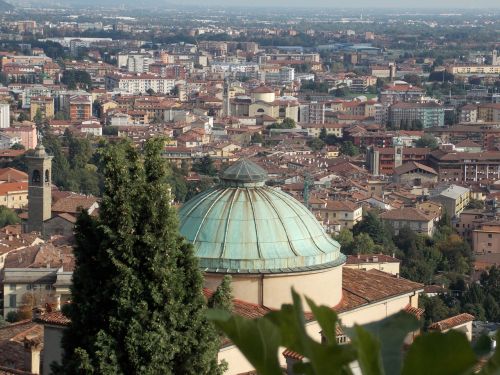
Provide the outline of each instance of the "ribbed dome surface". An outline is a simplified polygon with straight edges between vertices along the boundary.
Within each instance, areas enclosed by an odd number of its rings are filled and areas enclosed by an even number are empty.
[[[340,252],[340,245],[327,234],[311,212],[299,202],[287,194],[277,189],[265,186],[221,186],[198,195],[184,205],[179,212],[180,222],[180,232],[193,244],[202,268],[211,272],[241,272],[245,273],[302,271],[335,266],[343,263],[345,258]]]

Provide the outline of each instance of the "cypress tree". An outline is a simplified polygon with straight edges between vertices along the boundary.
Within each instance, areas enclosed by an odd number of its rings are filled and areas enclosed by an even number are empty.
[[[202,291],[203,279],[191,246],[179,234],[175,209],[170,205],[171,199],[168,187],[164,182],[166,178],[165,163],[160,154],[164,141],[156,139],[146,142],[143,158],[128,141],[110,146],[101,151],[101,166],[104,177],[104,192],[98,219],[82,212],[76,224],[75,268],[72,289],[72,302],[65,312],[72,321],[63,338],[64,353],[62,365],[54,369],[57,374],[217,374],[222,371],[217,362],[218,342],[214,327],[205,320],[205,301]]]
[[[233,307],[233,300],[231,288],[231,281],[232,279],[230,275],[225,275],[222,281],[219,285],[216,290],[208,300],[208,307],[212,308],[221,309],[225,310],[232,313]]]

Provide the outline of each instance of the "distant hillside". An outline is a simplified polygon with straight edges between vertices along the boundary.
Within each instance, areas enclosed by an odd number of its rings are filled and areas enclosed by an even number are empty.
[[[14,8],[15,7],[8,3],[3,0],[0,0],[0,11],[6,12],[4,11],[10,11],[14,9]]]

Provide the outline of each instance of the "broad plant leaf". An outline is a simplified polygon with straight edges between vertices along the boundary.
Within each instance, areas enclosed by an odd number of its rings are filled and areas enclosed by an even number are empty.
[[[476,363],[476,358],[471,346],[466,337],[463,333],[452,330],[446,333],[433,332],[422,335],[416,338],[409,350],[405,359],[403,368],[402,375],[452,375],[469,374]]]
[[[363,374],[364,375],[384,375],[384,371],[382,361],[380,349],[380,342],[369,332],[360,326],[354,326],[355,335],[352,339],[353,346],[356,349],[358,362]]]
[[[298,374],[308,374],[337,375],[346,374],[346,369],[349,363],[355,360],[355,353],[350,345],[339,346],[335,341],[322,344],[316,341],[309,336],[306,331],[304,313],[300,296],[294,291],[292,291],[293,305],[283,305],[281,310],[269,313],[265,318],[270,320],[279,327],[281,333],[282,345],[304,356],[308,360],[296,367]],[[324,322],[321,327],[324,331],[332,329],[336,323],[336,317],[335,313],[329,314],[322,308],[315,308],[319,315],[318,323]],[[333,322],[326,322],[327,318],[332,318]]]
[[[500,341],[500,331],[498,331],[496,337],[496,344],[497,342],[496,350],[483,367],[479,373],[479,375],[500,375],[500,345],[499,347]]]
[[[224,310],[211,309],[207,311],[207,316],[209,320],[213,321],[216,326],[224,332],[227,336],[238,348],[246,358],[254,367],[260,375],[282,375],[282,371],[278,359],[278,350],[280,346],[280,335],[279,331],[275,325],[267,319],[262,318],[251,320],[245,319],[237,315],[232,315]]]
[[[336,328],[338,321],[337,314],[330,308],[326,306],[318,306],[310,299],[306,297],[306,300],[315,318],[319,324],[322,329],[322,334],[326,339],[328,343],[336,343]]]
[[[473,346],[474,353],[479,357],[485,356],[487,355],[491,352],[492,348],[492,343],[493,345],[491,338],[486,335],[481,335],[477,340]]]
[[[387,374],[399,374],[402,368],[403,344],[406,337],[410,332],[416,331],[420,327],[420,323],[414,316],[402,311],[380,321],[375,322],[363,325],[364,329],[374,335],[381,344],[381,354],[384,372]],[[356,331],[352,328],[343,328],[352,337],[356,336]]]

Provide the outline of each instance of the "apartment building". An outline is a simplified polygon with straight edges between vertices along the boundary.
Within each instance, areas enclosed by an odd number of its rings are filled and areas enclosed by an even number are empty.
[[[482,104],[478,105],[477,110],[477,120],[479,121],[490,122],[500,122],[500,103],[489,103],[487,104]]]
[[[447,186],[442,186],[437,188],[431,192],[431,196],[430,198],[432,201],[440,203],[444,208],[445,212],[452,217],[458,217],[464,210],[467,206],[470,201],[470,189],[461,186],[455,185],[451,185]]]
[[[0,128],[6,128],[10,127],[10,105],[7,103],[0,103]]]
[[[432,236],[435,230],[435,222],[437,218],[433,215],[412,207],[405,207],[403,208],[387,211],[379,215],[379,218],[390,225],[394,230],[395,234],[398,234],[401,229],[407,227],[417,233],[424,234],[430,236]]]
[[[472,153],[466,152],[455,152],[457,151],[448,152],[441,150],[436,150],[429,155],[428,160],[429,165],[433,167],[438,172],[439,182],[454,182],[466,184],[472,182],[481,182],[494,181],[500,179],[500,151],[496,151],[476,152]]]
[[[35,121],[34,120],[38,112],[39,110],[43,119],[49,119],[54,117],[54,101],[52,97],[36,96],[31,98],[30,107],[30,115],[31,121]]]
[[[441,105],[432,102],[426,103],[416,103],[400,102],[392,105],[389,109],[389,122],[392,127],[400,129],[415,127],[420,127],[424,129],[434,127],[440,127],[444,126],[444,109]]]
[[[426,148],[411,148],[398,146],[394,147],[389,147],[383,148],[371,146],[367,148],[366,159],[368,171],[375,175],[391,175],[394,173],[394,169],[404,164],[412,162],[423,163],[426,159],[430,152],[430,149]]]
[[[497,220],[484,223],[478,228],[472,232],[473,244],[473,250],[476,254],[481,253],[483,254],[488,253],[500,253],[500,221]]]
[[[336,222],[340,224],[342,228],[347,228],[351,229],[357,223],[362,220],[362,208],[361,206],[349,201],[325,200],[314,200],[311,204],[311,208],[314,213],[321,217],[322,221]]]
[[[76,95],[69,98],[69,116],[71,121],[81,121],[90,120],[92,117],[92,103],[91,96],[83,95]]]
[[[146,74],[129,74],[117,73],[115,74],[106,75],[105,80],[105,84],[106,90],[111,91],[115,90],[122,91],[132,94],[140,94],[148,92],[149,89],[156,93],[167,94],[171,92],[175,86],[175,79],[164,78],[150,73]]]
[[[321,102],[313,101],[309,103],[300,104],[299,109],[299,118],[300,122],[304,123],[315,124],[325,124],[325,103]]]

